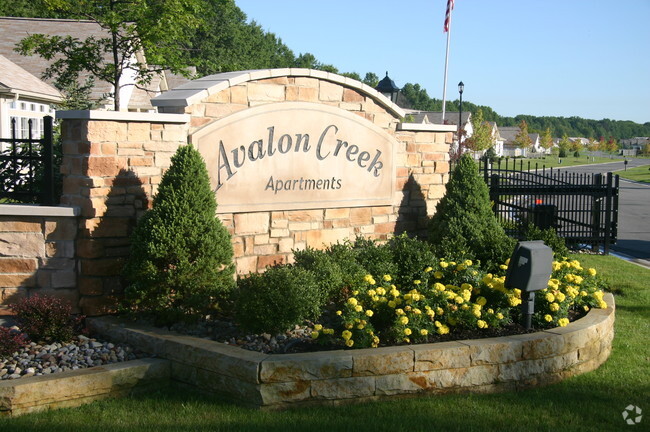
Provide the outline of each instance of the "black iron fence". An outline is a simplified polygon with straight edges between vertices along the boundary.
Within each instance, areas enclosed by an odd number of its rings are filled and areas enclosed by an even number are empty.
[[[523,239],[527,224],[533,224],[542,229],[554,228],[559,236],[564,238],[568,246],[588,245],[595,249],[603,248],[605,253],[609,253],[609,247],[617,241],[619,176],[611,173],[603,174],[581,174],[545,167],[540,163],[527,160],[504,158],[492,164],[483,160],[478,161],[480,171],[488,187],[495,214],[511,237]]]
[[[498,218],[512,237],[522,238],[526,223],[531,223],[542,229],[552,227],[570,245],[589,245],[595,248],[603,248],[605,253],[609,252],[609,246],[617,241],[619,176],[610,174],[585,174],[549,169],[533,164],[513,161],[510,165],[507,160],[502,163],[491,164],[481,161],[480,169],[489,188],[494,211]]]
[[[0,138],[0,201],[5,202],[37,203],[44,205],[55,205],[55,187],[53,153],[53,120],[51,116],[44,117],[43,134],[42,138],[34,138],[32,120],[28,120],[27,138],[17,138],[16,119],[12,119],[11,126],[11,138]]]

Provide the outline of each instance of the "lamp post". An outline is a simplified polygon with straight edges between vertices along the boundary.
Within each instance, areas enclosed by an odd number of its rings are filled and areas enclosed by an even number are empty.
[[[458,134],[458,156],[462,155],[461,142],[462,120],[462,97],[464,89],[464,85],[462,81],[458,83],[458,89],[460,97],[459,110]]]
[[[398,96],[400,89],[396,85],[393,80],[389,78],[387,71],[386,76],[380,81],[375,89],[376,90],[381,93],[386,97],[392,102],[396,104],[397,102]]]

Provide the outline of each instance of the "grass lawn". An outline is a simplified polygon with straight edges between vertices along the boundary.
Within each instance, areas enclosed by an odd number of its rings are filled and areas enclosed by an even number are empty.
[[[514,160],[516,161],[516,167],[519,168],[521,162],[526,170],[530,162],[530,169],[534,169],[536,164],[540,170],[544,166],[547,168],[564,168],[577,165],[598,164],[604,163],[619,162],[623,160],[623,158],[618,156],[614,156],[611,158],[598,157],[594,158],[585,156],[575,157],[573,156],[561,158],[555,155],[549,155],[542,158],[534,158],[530,159],[526,158],[521,159],[509,159],[508,164],[510,167]],[[502,164],[502,167],[505,163],[505,159]]]
[[[650,165],[645,165],[614,172],[621,177],[631,180],[647,183],[650,183]]]
[[[167,391],[118,400],[97,402],[83,407],[28,415],[12,419],[0,419],[0,431],[145,431],[308,431],[504,431],[596,431],[647,430],[650,423],[650,275],[649,270],[611,256],[582,255],[577,257],[585,267],[594,267],[611,282],[617,304],[614,346],[609,360],[597,370],[550,386],[518,392],[494,394],[466,394],[420,397],[336,407],[307,407],[278,412],[253,410],[237,406],[221,399],[174,388]],[[629,403],[643,408],[644,416],[641,425],[629,426],[623,421],[622,412]]]

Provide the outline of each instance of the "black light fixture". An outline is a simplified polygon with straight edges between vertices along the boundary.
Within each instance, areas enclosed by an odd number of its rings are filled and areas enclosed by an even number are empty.
[[[375,89],[386,97],[394,103],[397,103],[398,96],[400,89],[396,85],[393,80],[389,78],[387,71],[386,76],[380,81]]]
[[[462,154],[461,151],[461,142],[462,120],[462,97],[464,89],[464,85],[462,81],[458,83],[458,89],[460,97],[459,110],[458,134],[458,155]]]

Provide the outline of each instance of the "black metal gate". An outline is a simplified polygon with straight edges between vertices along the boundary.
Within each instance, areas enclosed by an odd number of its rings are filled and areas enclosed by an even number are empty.
[[[508,167],[507,161],[504,168],[501,164],[491,165],[482,163],[483,176],[489,187],[495,213],[510,235],[521,239],[525,223],[532,223],[543,229],[553,227],[562,238],[570,245],[590,245],[593,249],[603,247],[605,253],[609,253],[609,247],[617,241],[619,176],[610,174],[582,174],[535,167],[531,169],[530,164]]]
[[[16,138],[16,121],[12,118],[11,131],[12,138],[0,138],[0,199],[4,202],[39,203],[45,205],[55,205],[55,189],[53,155],[53,120],[51,116],[44,117],[43,138],[34,138],[32,131],[32,119],[28,123],[28,138]]]

